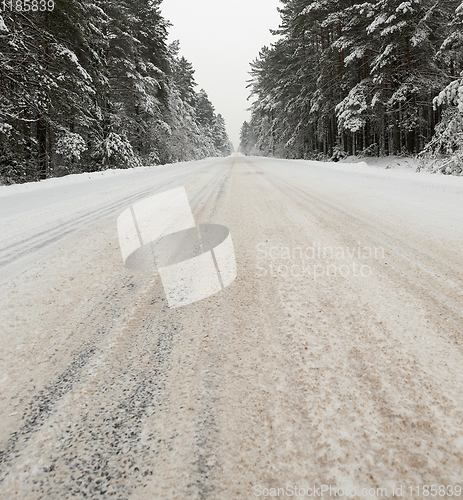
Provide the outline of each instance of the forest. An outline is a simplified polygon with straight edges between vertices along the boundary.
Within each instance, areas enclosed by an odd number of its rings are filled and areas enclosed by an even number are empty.
[[[185,58],[179,56],[179,43],[167,44],[169,23],[160,14],[161,0],[10,0],[1,2],[0,17],[0,184],[32,181],[79,172],[167,163],[230,154],[230,145],[223,117],[216,113],[205,91],[195,91],[194,68]]]
[[[445,158],[444,173],[462,174],[463,160],[463,3],[459,0],[281,0],[281,25],[273,34],[278,35],[277,41],[262,49],[258,57],[251,65],[249,86],[251,94],[251,120],[243,124],[240,136],[242,153],[290,158],[338,160],[347,155],[383,156],[388,155],[416,155],[420,157]]]

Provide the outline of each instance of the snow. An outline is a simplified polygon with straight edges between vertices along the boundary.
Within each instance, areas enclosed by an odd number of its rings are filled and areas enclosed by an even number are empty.
[[[87,149],[85,141],[80,134],[68,132],[58,139],[56,147],[56,153],[64,156],[68,158],[72,158],[78,160],[80,159],[81,153]]]
[[[199,162],[186,162],[173,165],[139,167],[78,174],[36,182],[0,187],[0,226],[3,248],[34,237],[39,233],[52,230],[81,217],[84,225],[87,217],[113,206],[118,201],[141,196],[161,179],[175,177],[177,171],[185,172],[201,168],[211,160],[203,160]],[[418,161],[412,158],[387,157],[383,158],[368,158],[350,157],[338,163],[267,159],[267,164],[272,165],[276,162],[279,170],[284,166],[285,175],[306,171],[314,175],[323,186],[333,186],[333,191],[346,198],[361,198],[388,213],[399,210],[406,204],[413,204],[416,223],[420,222],[425,229],[434,217],[434,213],[447,211],[449,216],[440,222],[446,230],[455,215],[461,213],[461,196],[463,192],[463,177],[434,174],[424,171],[417,173]],[[9,253],[0,249],[0,261]],[[434,199],[428,196],[429,191],[434,192]],[[463,224],[459,219],[453,222]]]
[[[5,24],[2,16],[0,14],[0,31],[3,32],[7,32],[9,31]]]
[[[83,192],[91,193],[105,191],[126,182],[125,177],[133,178],[142,173],[148,174],[155,169],[167,169],[174,166],[188,166],[196,163],[201,164],[207,161],[207,159],[200,162],[191,161],[165,165],[143,166],[126,169],[110,169],[102,171],[69,175],[57,178],[52,178],[35,182],[5,186],[0,186],[0,205],[2,211],[8,207],[2,203],[4,198],[20,194],[46,190],[60,198],[59,193],[63,193],[66,199],[71,193],[77,195]],[[389,156],[385,157],[371,157],[349,156],[338,163],[330,162],[308,162],[304,160],[287,160],[289,166],[294,166],[295,162],[322,164],[331,170],[339,168],[342,163],[342,172],[355,174],[360,172],[372,174],[382,177],[413,180],[422,185],[437,186],[454,186],[459,193],[457,186],[463,187],[463,178],[434,174],[424,171],[417,173],[416,170],[420,165],[417,159],[410,157]],[[9,206],[16,205],[9,201]],[[393,193],[388,194],[393,198]]]
[[[107,182],[107,179],[122,175],[132,175],[136,172],[146,171],[154,168],[158,168],[158,166],[144,166],[130,169],[109,169],[104,171],[76,174],[69,175],[57,178],[50,178],[42,181],[5,186],[0,186],[0,198],[13,195],[17,193],[23,193],[46,189],[53,187],[62,187],[74,184],[86,184],[90,181],[93,181],[104,178]]]
[[[365,50],[366,51],[364,47],[356,47],[356,48],[352,50],[350,54],[349,54],[345,57],[344,61],[346,65],[350,64],[353,61],[357,59],[361,59],[365,54]]]
[[[85,69],[81,66],[77,57],[75,53],[60,44],[56,44],[57,53],[68,58],[76,67],[83,77],[85,79],[90,82],[92,79]]]
[[[115,220],[120,211],[135,201],[147,196],[161,185],[179,187],[179,173],[186,179],[191,178],[217,160],[206,159],[199,162],[186,162],[172,165],[140,167],[79,174],[37,182],[8,186],[0,186],[0,230],[2,234],[2,244],[0,248],[0,264],[13,263],[2,267],[3,278],[20,275],[29,268],[33,269],[39,259],[46,260],[49,251],[48,242],[60,239],[60,234],[83,231],[100,219],[111,217]],[[404,226],[432,235],[441,234],[449,241],[453,241],[458,252],[463,233],[463,214],[461,210],[463,190],[463,177],[429,173],[425,171],[415,172],[419,162],[412,158],[389,157],[383,158],[369,158],[349,157],[337,163],[296,160],[259,159],[271,173],[286,180],[309,179],[311,184],[319,191],[329,193],[332,199],[363,206],[387,219],[399,218],[404,220]]]
[[[149,166],[70,175],[65,177],[48,179],[43,181],[7,186],[0,186],[0,229],[2,236],[0,251],[0,265],[12,261],[18,261],[13,267],[7,266],[2,268],[3,277],[21,272],[21,268],[31,266],[39,254],[46,261],[48,242],[60,239],[60,234],[84,230],[105,214],[117,215],[120,206],[123,208],[135,200],[147,195],[152,185],[165,179],[171,179],[175,172],[190,168],[191,163],[187,162],[177,165]],[[203,162],[197,162],[193,172],[202,166]],[[24,257],[17,259],[18,254]]]
[[[387,21],[386,20],[385,16],[381,15],[380,15],[375,18],[375,19],[367,28],[367,33],[370,34],[376,30],[378,26],[379,26],[385,23]]]
[[[338,486],[370,487],[373,462],[376,483],[387,486],[443,478],[454,485],[461,478],[463,382],[461,340],[463,177],[418,173],[412,158],[350,158],[337,163],[235,156],[230,158],[84,174],[0,189],[1,273],[0,284],[2,439],[18,435],[8,459],[7,495],[33,499],[32,488],[47,488],[48,497],[64,498],[80,473],[89,475],[108,460],[114,472],[103,480],[119,491],[137,475],[125,466],[127,452],[140,472],[150,467],[156,474],[130,496],[143,499],[179,497],[160,489],[176,487],[170,477],[196,477],[188,467],[201,454],[213,456],[209,449],[198,444],[198,432],[212,437],[211,447],[221,458],[220,488],[230,498],[246,498],[245,489],[271,470],[275,483],[307,485],[323,478],[335,478]],[[220,222],[231,229],[239,268],[236,286],[191,308],[173,312],[164,308],[158,281],[129,274],[122,266],[116,223],[118,215],[138,199],[184,185],[197,222]],[[255,265],[260,259],[258,248],[306,247],[316,242],[348,251],[340,263],[351,260],[349,249],[382,247],[385,258],[371,259],[371,276],[321,276],[318,281],[299,275],[261,277]],[[214,416],[221,436],[217,442],[203,409]],[[116,440],[106,438],[114,429],[113,415],[124,425]],[[236,464],[252,462],[256,466],[237,471]],[[432,471],[420,465],[433,456]],[[385,448],[394,460],[384,460]],[[84,363],[74,371],[76,358]]]
[[[408,2],[403,2],[396,8],[396,12],[398,12],[402,11],[403,14],[412,13],[414,12],[414,10],[411,2],[407,1]]]
[[[291,180],[309,178],[314,189],[328,193],[331,199],[368,207],[372,213],[381,214],[386,219],[401,219],[407,227],[414,231],[418,229],[431,238],[438,234],[443,235],[455,245],[455,252],[459,252],[463,235],[463,213],[461,209],[463,192],[463,177],[431,173],[426,171],[416,172],[419,162],[413,158],[391,156],[382,158],[366,157],[349,157],[336,163],[299,160],[267,160],[268,169],[277,175]]]

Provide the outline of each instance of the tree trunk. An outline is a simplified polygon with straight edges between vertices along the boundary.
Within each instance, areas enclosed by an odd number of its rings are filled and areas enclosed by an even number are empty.
[[[38,167],[37,176],[38,180],[46,179],[48,174],[48,159],[47,136],[47,126],[45,120],[41,117],[37,122],[37,133],[38,155]]]

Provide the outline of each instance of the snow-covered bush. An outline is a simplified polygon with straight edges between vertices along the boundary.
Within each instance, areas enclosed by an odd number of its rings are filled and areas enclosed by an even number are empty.
[[[160,165],[161,163],[160,157],[158,151],[154,150],[148,155],[148,161],[149,165]]]
[[[338,162],[338,161],[347,157],[348,156],[346,152],[344,150],[341,145],[337,144],[333,149],[333,152],[330,161]]]
[[[108,166],[114,168],[131,168],[141,166],[141,162],[134,152],[132,146],[126,138],[111,131],[103,142],[101,146],[103,157],[103,166]]]
[[[66,132],[59,137],[57,141],[56,146],[55,152],[58,154],[63,156],[65,161],[68,162],[76,161],[80,160],[82,153],[87,150],[87,146],[83,138],[79,134],[70,132]]]
[[[434,107],[445,105],[449,106],[444,111],[441,121],[436,127],[434,136],[432,140],[426,147],[421,156],[425,158],[431,158],[435,160],[430,167],[433,172],[441,171],[446,174],[460,175],[463,170],[463,72],[461,78],[450,83],[434,100]]]

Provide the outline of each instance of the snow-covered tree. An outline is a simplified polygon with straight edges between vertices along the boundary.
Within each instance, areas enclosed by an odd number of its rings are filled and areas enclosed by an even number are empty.
[[[429,142],[442,115],[442,106],[433,108],[433,98],[463,70],[463,30],[461,0],[339,0],[282,0],[280,39],[269,47],[264,47],[257,60],[251,64],[251,95],[254,99],[250,127],[256,138],[252,147],[263,154],[305,158],[365,152],[376,154],[418,153]]]
[[[431,156],[438,160],[431,168],[449,174],[462,174],[463,170],[463,71],[459,74],[455,74],[458,69],[463,70],[463,2],[456,5],[455,14],[449,25],[448,31],[437,55],[440,58],[444,60],[449,68],[449,77],[451,81],[446,86],[434,99],[433,103],[435,109],[442,110],[442,119],[436,127],[435,134],[423,152],[423,156]]]
[[[140,161],[154,163],[222,154],[222,127],[217,131],[219,138],[214,137],[217,121],[212,105],[202,94],[196,92],[192,65],[178,54],[179,43],[167,46],[167,22],[162,18],[159,8],[161,0],[122,0],[116,3],[111,0],[55,0],[55,9],[45,12],[29,12],[27,16],[15,10],[2,12],[0,22],[0,181],[10,182],[40,179],[58,173],[137,165]],[[207,125],[203,123],[205,104],[212,109]]]
[[[222,156],[227,156],[231,154],[231,144],[228,135],[226,131],[226,126],[225,121],[221,114],[219,114],[214,118],[213,131],[213,135],[215,148],[220,152]]]

